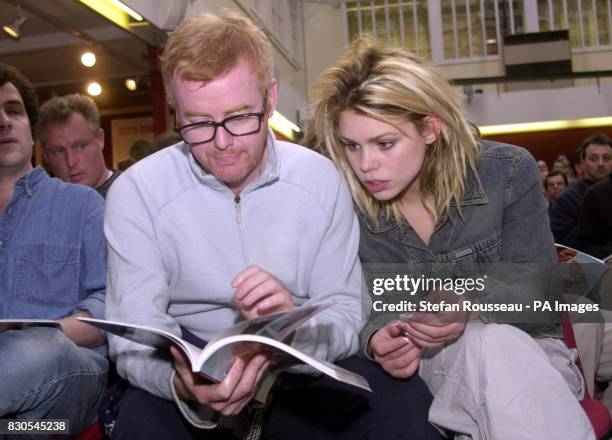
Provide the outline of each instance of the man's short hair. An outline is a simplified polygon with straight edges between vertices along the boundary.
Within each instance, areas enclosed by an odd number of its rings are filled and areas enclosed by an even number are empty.
[[[550,177],[561,176],[562,176],[566,187],[568,186],[568,179],[566,175],[560,171],[558,170],[553,170],[547,174],[544,180],[544,188],[548,190],[548,180]]]
[[[90,130],[93,134],[97,134],[100,128],[100,117],[98,109],[95,103],[91,98],[77,93],[59,97],[54,97],[45,102],[40,108],[40,114],[36,130],[38,137],[43,144],[45,143],[45,130],[48,124],[53,123],[63,123],[67,121],[73,113],[80,113],[86,121]]]
[[[35,127],[37,123],[39,115],[39,104],[36,92],[30,81],[18,70],[13,66],[2,63],[0,63],[0,86],[10,83],[17,89],[23,101],[30,124],[31,131],[33,136],[35,135]]]
[[[586,151],[591,144],[596,144],[607,145],[612,148],[612,140],[607,134],[603,133],[595,133],[584,140],[580,147],[581,153],[581,158],[584,160],[586,157]]]
[[[161,70],[169,104],[174,105],[172,82],[176,78],[192,81],[207,83],[229,72],[242,61],[246,61],[257,76],[263,91],[272,78],[273,60],[272,47],[265,33],[249,19],[236,13],[226,12],[220,15],[207,15],[197,16],[183,22],[171,34],[161,57]]]
[[[582,159],[582,152],[581,148],[577,148],[577,149],[573,151],[569,158],[571,166],[575,169],[575,167],[581,163]]]

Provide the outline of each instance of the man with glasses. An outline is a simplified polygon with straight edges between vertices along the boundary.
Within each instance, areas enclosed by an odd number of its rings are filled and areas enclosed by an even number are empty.
[[[105,229],[109,247],[108,319],[156,326],[202,343],[237,321],[283,311],[309,303],[332,301],[333,305],[309,321],[293,338],[292,344],[316,357],[332,361],[366,376],[376,393],[365,393],[326,378],[284,373],[277,381],[263,417],[250,404],[271,359],[261,352],[248,359],[236,358],[222,383],[211,384],[192,374],[186,360],[175,350],[171,359],[161,357],[155,351],[118,337],[110,337],[111,355],[116,360],[118,372],[131,383],[112,412],[116,416],[111,438],[226,438],[239,432],[238,426],[246,419],[249,437],[262,429],[264,438],[439,438],[438,432],[426,422],[431,397],[419,377],[406,382],[394,381],[372,362],[354,357],[363,320],[360,301],[360,266],[357,256],[359,231],[347,186],[331,162],[310,150],[274,139],[267,122],[277,104],[278,84],[272,77],[272,49],[264,33],[246,18],[228,13],[221,16],[200,16],[182,23],[168,40],[162,59],[162,72],[170,103],[175,109],[183,142],[158,152],[155,156],[127,170],[109,191]],[[234,426],[233,432],[220,426]]]

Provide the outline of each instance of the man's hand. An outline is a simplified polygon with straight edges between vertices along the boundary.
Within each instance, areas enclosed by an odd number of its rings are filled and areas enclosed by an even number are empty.
[[[92,317],[91,313],[87,311],[78,311],[72,315],[58,320],[65,335],[77,345],[92,348],[99,346],[105,343],[105,340],[100,330],[95,327],[78,320],[77,317]]]
[[[247,319],[251,319],[273,313],[285,311],[292,309],[295,305],[292,296],[281,281],[271,274],[257,266],[250,266],[237,275],[231,282],[231,286],[236,288],[233,300],[234,305]]]
[[[392,322],[379,330],[371,337],[368,346],[368,350],[371,354],[374,360],[380,364],[389,374],[396,378],[405,379],[411,377],[416,371],[419,365],[421,349],[408,338],[404,336],[404,323]]]
[[[239,358],[235,359],[229,371],[221,383],[211,384],[204,379],[192,372],[188,361],[182,352],[175,347],[171,347],[176,373],[174,380],[174,386],[178,396],[182,400],[192,400],[208,406],[225,415],[238,415],[242,410],[254,397],[264,373],[269,365],[268,357],[260,353],[247,362]]]

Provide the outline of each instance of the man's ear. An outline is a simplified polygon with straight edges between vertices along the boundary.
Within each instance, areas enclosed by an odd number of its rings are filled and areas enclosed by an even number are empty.
[[[431,144],[437,139],[441,132],[444,125],[444,123],[440,117],[434,114],[424,117],[423,124],[423,131],[422,136],[424,137],[427,144]]]
[[[98,131],[98,134],[96,135],[96,139],[100,145],[102,147],[99,149],[103,150],[104,148],[105,143],[104,140],[104,131],[101,127]]]
[[[266,110],[268,119],[273,115],[274,111],[277,107],[278,99],[278,83],[276,79],[272,79],[268,87],[267,109]]]
[[[47,154],[46,149],[42,142],[40,142],[39,145],[43,159],[47,164],[50,162]],[[32,154],[35,154],[34,150],[35,146],[34,144]]]

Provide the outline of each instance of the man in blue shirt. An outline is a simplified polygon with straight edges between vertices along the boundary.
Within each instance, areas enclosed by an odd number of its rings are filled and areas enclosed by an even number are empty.
[[[104,388],[108,364],[104,354],[104,339],[99,331],[77,320],[78,316],[101,317],[103,313],[106,270],[106,252],[103,234],[103,199],[89,187],[67,184],[49,177],[42,167],[33,168],[31,162],[33,151],[33,130],[38,114],[38,101],[31,83],[13,67],[0,63],[0,319],[36,318],[58,320],[61,328],[35,326],[21,329],[0,323],[0,418],[33,419],[67,419],[73,436],[95,420],[99,400]]]

